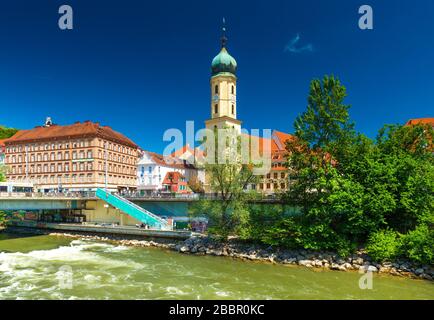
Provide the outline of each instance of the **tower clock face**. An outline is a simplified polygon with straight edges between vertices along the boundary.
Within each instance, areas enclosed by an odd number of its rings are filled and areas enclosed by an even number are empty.
[[[214,95],[213,97],[213,101],[218,101],[219,99],[219,95]]]

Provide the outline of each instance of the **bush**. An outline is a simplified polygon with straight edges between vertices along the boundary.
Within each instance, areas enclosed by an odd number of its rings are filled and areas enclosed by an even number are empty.
[[[430,264],[434,264],[434,230],[426,225],[423,224],[418,226],[415,230],[411,231],[403,237],[403,254],[408,258],[417,262],[421,263]]]
[[[296,248],[300,247],[298,240],[300,236],[300,226],[295,222],[293,218],[283,218],[274,223],[273,225],[265,227],[262,232],[259,233],[260,240],[264,243],[270,245],[277,246],[281,246],[287,248]]]
[[[367,244],[366,249],[369,255],[376,261],[381,262],[387,260],[391,260],[396,257],[399,253],[401,248],[401,241],[400,236],[397,232],[390,230],[379,230],[379,231],[372,233],[369,237]]]
[[[0,211],[0,226],[4,225],[6,218],[6,214],[2,211]]]

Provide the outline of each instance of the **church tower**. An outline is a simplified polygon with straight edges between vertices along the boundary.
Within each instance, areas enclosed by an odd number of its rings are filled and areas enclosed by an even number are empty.
[[[236,78],[237,63],[235,59],[229,54],[226,47],[227,43],[227,39],[225,34],[226,29],[224,24],[222,29],[223,33],[221,40],[221,49],[219,54],[212,60],[210,86],[211,91],[210,108],[211,118],[205,121],[206,128],[212,130],[226,128],[234,128],[239,134],[241,131],[241,121],[237,120],[237,101],[236,97],[237,91],[237,76]]]

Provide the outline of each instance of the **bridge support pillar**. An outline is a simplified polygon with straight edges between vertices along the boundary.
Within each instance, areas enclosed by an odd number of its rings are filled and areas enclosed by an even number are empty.
[[[126,218],[125,214],[119,211],[120,217],[120,224],[121,226],[125,226],[126,224]]]

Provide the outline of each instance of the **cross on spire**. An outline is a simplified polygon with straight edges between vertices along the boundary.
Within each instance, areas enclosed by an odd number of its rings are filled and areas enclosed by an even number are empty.
[[[221,42],[222,48],[226,47],[227,42],[228,40],[226,36],[226,21],[224,17],[223,16],[222,32]]]

